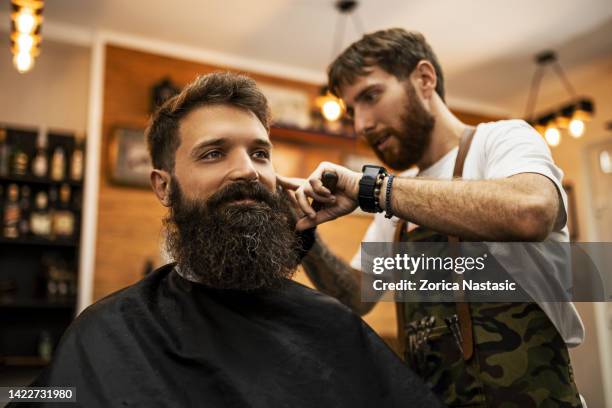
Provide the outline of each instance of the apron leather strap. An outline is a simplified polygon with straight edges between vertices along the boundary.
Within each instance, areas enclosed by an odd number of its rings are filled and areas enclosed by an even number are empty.
[[[463,300],[463,295],[461,292],[460,298],[456,303],[456,307],[462,338],[463,357],[467,362],[473,355],[474,348],[473,345],[473,332],[471,314],[469,304]],[[468,126],[464,132],[461,138],[453,172],[453,178],[461,178],[463,174],[463,167],[476,130],[474,127]],[[400,345],[403,347],[405,339],[404,329],[405,325],[405,315],[403,306],[398,303],[396,303],[398,331]],[[399,220],[394,236],[394,242],[401,242],[401,237],[407,226],[406,220]],[[458,237],[449,235],[448,242],[452,244],[460,242]]]
[[[469,304],[465,301],[462,290],[459,294],[460,299],[456,303],[456,309],[462,337],[463,358],[467,361],[472,357],[474,349],[473,344],[473,333],[471,313]],[[463,174],[463,170],[466,158],[476,129],[468,125],[461,138],[453,172],[453,178],[461,178]],[[458,237],[449,235],[448,240],[449,244],[457,244],[460,240]],[[457,275],[461,278],[463,276]]]

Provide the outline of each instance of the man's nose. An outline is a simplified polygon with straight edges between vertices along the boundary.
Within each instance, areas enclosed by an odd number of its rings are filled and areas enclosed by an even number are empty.
[[[259,175],[248,152],[240,152],[233,155],[230,165],[231,165],[231,169],[229,174],[229,178],[233,181],[253,181],[259,179]]]
[[[354,125],[356,134],[360,136],[364,136],[371,132],[375,130],[376,126],[375,122],[372,117],[367,111],[363,110],[357,110],[356,108],[354,115]]]

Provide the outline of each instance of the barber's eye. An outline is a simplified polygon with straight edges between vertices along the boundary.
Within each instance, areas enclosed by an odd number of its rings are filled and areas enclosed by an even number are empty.
[[[222,153],[218,150],[213,150],[203,154],[200,158],[200,159],[205,160],[212,160],[220,158],[222,155]]]
[[[256,151],[252,154],[253,156],[254,157],[258,159],[268,159],[270,156],[269,152],[265,150],[260,150]]]
[[[372,102],[376,100],[378,96],[378,92],[372,91],[373,92],[368,92],[368,93],[364,95],[363,100],[366,102]]]

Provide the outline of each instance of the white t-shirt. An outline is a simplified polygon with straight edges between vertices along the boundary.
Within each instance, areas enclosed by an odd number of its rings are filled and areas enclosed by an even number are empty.
[[[536,173],[544,175],[554,182],[562,198],[562,202],[553,230],[546,239],[563,242],[570,241],[567,225],[567,196],[562,187],[563,172],[554,163],[549,148],[537,132],[523,120],[506,120],[496,122],[484,123],[477,126],[471,146],[466,157],[463,172],[463,178],[468,180],[499,179],[522,173]],[[578,346],[584,340],[584,327],[575,306],[570,302],[537,302],[551,320],[569,347]],[[399,219],[395,217],[386,220],[383,213],[378,213],[361,241],[366,242],[392,242]],[[452,150],[431,166],[417,175],[420,177],[451,180],[458,147]],[[524,268],[508,271],[518,283],[528,291],[546,283],[523,272],[534,269]],[[351,267],[361,270],[361,248],[351,260]],[[416,168],[400,173],[399,177],[414,177],[418,174]]]

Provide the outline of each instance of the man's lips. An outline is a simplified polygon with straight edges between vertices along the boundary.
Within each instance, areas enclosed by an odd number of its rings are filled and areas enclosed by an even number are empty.
[[[240,198],[238,199],[237,199],[226,201],[225,205],[232,206],[239,206],[260,207],[270,207],[269,204],[264,201],[251,198]]]
[[[250,205],[261,204],[261,202],[251,198],[239,198],[241,199],[236,199],[227,201],[225,205]]]
[[[245,198],[243,199],[239,199],[231,201],[232,204],[250,204],[255,203],[255,199]]]

